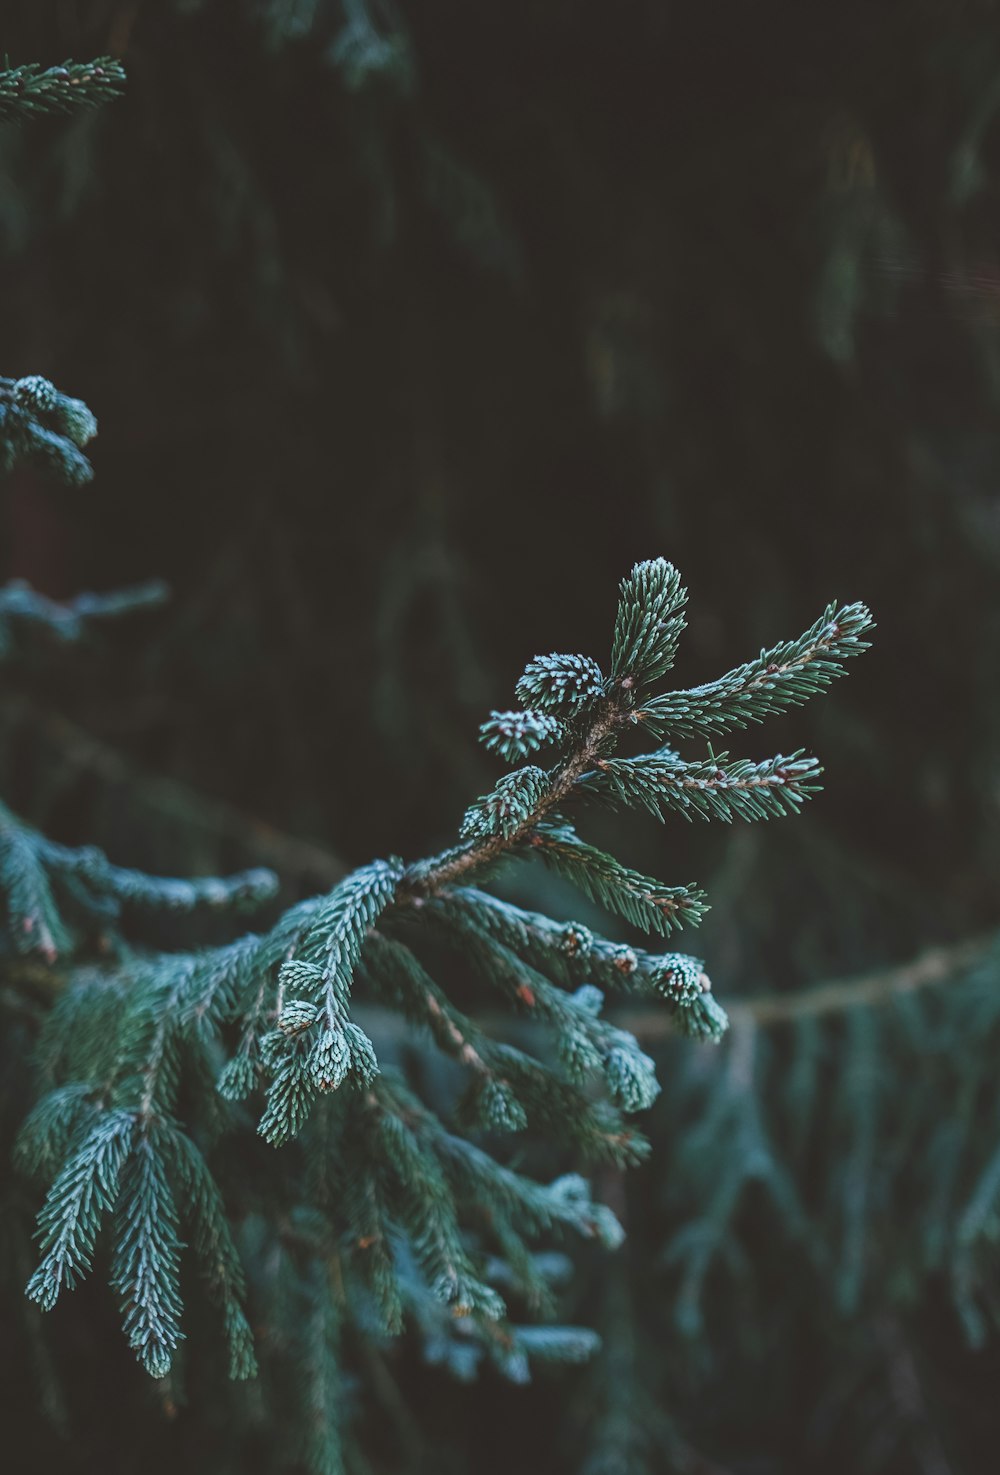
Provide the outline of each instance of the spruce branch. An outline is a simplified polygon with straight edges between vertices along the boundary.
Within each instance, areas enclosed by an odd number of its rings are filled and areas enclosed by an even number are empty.
[[[756,1025],[766,1028],[847,1013],[856,1009],[881,1008],[898,999],[929,989],[952,984],[991,956],[997,946],[997,934],[989,933],[925,950],[912,959],[896,966],[805,987],[786,993],[765,994],[729,1002],[727,1010],[732,1020],[748,1017]],[[651,1044],[673,1033],[672,1020],[657,1009],[620,1009],[614,1016],[617,1023],[640,1040]]]
[[[568,824],[540,824],[531,839],[532,847],[545,863],[573,882],[591,899],[639,929],[666,935],[685,922],[697,924],[708,909],[703,891],[693,886],[665,886],[651,878],[621,865],[615,858],[583,842]]]
[[[0,661],[17,650],[24,634],[40,631],[63,643],[77,643],[95,626],[147,609],[162,605],[170,595],[167,586],[159,580],[102,594],[84,593],[67,602],[57,602],[34,590],[25,581],[17,580],[0,587]]]
[[[730,762],[725,752],[697,762],[686,762],[669,749],[629,759],[599,759],[595,773],[582,781],[586,788],[615,806],[640,807],[662,822],[671,811],[689,820],[696,818],[753,821],[798,812],[802,803],[820,789],[815,781],[822,771],[815,759],[796,752],[786,757],[779,755],[758,763],[745,759]]]
[[[93,479],[93,469],[82,449],[97,434],[97,420],[83,401],[60,393],[52,382],[40,375],[30,375],[16,380],[0,377],[0,471],[8,472],[21,463],[37,466],[70,484],[78,485]]]
[[[630,686],[647,685],[661,678],[673,665],[679,640],[687,622],[683,612],[687,597],[676,568],[661,558],[638,564],[622,582],[612,655],[612,676]]]
[[[61,714],[45,710],[23,693],[7,691],[0,698],[0,725],[7,730],[26,730],[31,743],[57,754],[61,765],[75,774],[98,780],[102,788],[122,795],[130,811],[141,815],[147,828],[172,832],[179,826],[228,849],[234,844],[262,867],[279,873],[286,882],[308,881],[313,886],[331,888],[343,877],[346,867],[330,849],[277,828],[256,817],[173,779],[143,768],[122,757],[117,750]]]
[[[687,690],[667,693],[643,702],[635,717],[654,737],[716,735],[762,721],[767,716],[802,704],[844,674],[843,662],[871,647],[864,637],[875,625],[866,606],[857,602],[844,606],[829,605],[822,616],[796,640],[779,644],[713,682]]]
[[[52,963],[72,950],[74,931],[66,925],[63,914],[76,912],[79,927],[103,927],[119,918],[126,909],[180,913],[202,909],[245,911],[259,906],[277,893],[277,879],[272,872],[257,868],[228,878],[179,879],[154,877],[140,871],[114,865],[95,847],[76,849],[52,842],[0,804],[0,886],[7,900],[6,935],[13,950],[23,954],[37,953]]]
[[[274,886],[268,875],[199,882],[162,881],[111,865],[100,852],[59,847],[0,810],[0,873],[14,948],[66,957],[69,981],[42,1031],[41,1054],[54,1095],[30,1122],[21,1156],[52,1180],[42,1217],[43,1261],[30,1290],[46,1303],[87,1269],[103,1213],[114,1210],[113,1272],[129,1340],[150,1372],[164,1376],[181,1334],[178,1283],[181,1224],[188,1223],[223,1317],[234,1377],[253,1369],[241,1271],[222,1198],[201,1143],[242,1120],[231,1104],[265,1091],[258,1133],[275,1146],[296,1142],[280,1175],[283,1221],[263,1233],[313,1244],[307,1268],[287,1268],[293,1285],[313,1287],[317,1255],[336,1255],[339,1283],[361,1289],[374,1322],[392,1334],[425,1294],[453,1313],[486,1354],[512,1376],[525,1375],[529,1356],[578,1356],[589,1340],[571,1329],[528,1336],[510,1325],[483,1246],[498,1250],[513,1279],[540,1304],[546,1299],[527,1241],[561,1224],[614,1245],[621,1229],[575,1174],[542,1186],[443,1123],[392,1068],[381,1070],[372,1041],[353,1014],[356,985],[421,1027],[468,1075],[458,1114],[488,1133],[529,1131],[584,1160],[625,1168],[642,1160],[649,1146],[627,1117],[650,1106],[659,1090],[653,1061],[619,1019],[604,1014],[601,985],[657,997],[665,1025],[693,1040],[718,1041],[728,1025],[700,960],[681,953],[654,954],[512,906],[474,886],[506,861],[536,856],[624,922],[656,935],[701,918],[707,903],[696,886],[666,886],[581,839],[566,814],[594,799],[711,818],[752,819],[794,811],[815,786],[816,762],[799,754],[757,762],[723,757],[689,763],[665,750],[634,758],[615,756],[621,738],[642,729],[637,692],[669,666],[682,625],[683,592],[672,566],[658,559],[636,568],[623,585],[610,678],[588,656],[544,657],[531,662],[518,687],[527,711],[494,714],[484,726],[487,745],[516,762],[545,743],[555,751],[552,766],[518,765],[468,809],[457,846],[423,861],[375,860],[283,914],[269,931],[194,952],[141,953],[127,943],[132,914],[146,906],[179,909],[261,900]],[[457,956],[479,984],[496,988],[512,1009],[546,1026],[537,1056],[503,1041],[456,1004],[432,973],[427,951]],[[309,1361],[324,1408],[334,1399],[342,1307],[318,1309],[312,1289]],[[110,961],[84,967],[80,912],[110,933]],[[748,1175],[735,1168],[719,1222],[724,1229]],[[758,1129],[744,1122],[736,1149],[763,1153]],[[192,1122],[176,1119],[189,1095],[196,1106]],[[779,1199],[786,1187],[776,1167],[768,1182]]]
[[[119,61],[103,55],[92,62],[80,63],[68,60],[61,65],[46,68],[34,63],[16,67],[5,65],[0,71],[0,123],[15,120],[26,121],[34,117],[64,113],[99,106],[120,96],[125,82],[125,73]]]

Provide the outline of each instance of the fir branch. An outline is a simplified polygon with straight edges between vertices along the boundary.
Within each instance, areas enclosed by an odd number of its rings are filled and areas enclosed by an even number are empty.
[[[443,890],[437,901],[445,915],[464,916],[537,968],[570,984],[595,983],[602,988],[652,994],[677,1004],[691,1003],[711,986],[702,961],[683,953],[649,953],[624,943],[610,942],[577,922],[556,922],[540,914],[528,912],[486,892],[466,886]]]
[[[519,761],[543,745],[561,741],[566,736],[564,724],[547,712],[516,711],[493,712],[480,728],[480,739],[489,751],[497,753],[509,762]]]
[[[730,762],[726,753],[695,762],[685,762],[670,749],[634,758],[598,760],[596,773],[582,780],[582,786],[615,805],[644,808],[662,823],[669,811],[686,818],[753,821],[798,812],[803,802],[819,790],[816,780],[822,771],[815,758],[803,757],[801,751],[755,763],[744,758]]]
[[[585,1346],[577,1333],[517,1337],[503,1318],[503,1302],[487,1276],[474,1225],[486,1227],[517,1279],[541,1303],[545,1292],[531,1266],[526,1237],[563,1222],[612,1244],[619,1235],[613,1219],[574,1177],[544,1188],[445,1127],[400,1081],[380,1076],[372,1042],[349,1012],[358,976],[472,1073],[467,1105],[487,1131],[534,1129],[545,1140],[618,1168],[641,1161],[649,1145],[622,1115],[647,1108],[659,1090],[652,1061],[618,1019],[605,1017],[595,980],[661,997],[669,1027],[694,1039],[718,1040],[727,1026],[699,960],[677,953],[656,956],[511,906],[463,883],[516,856],[538,856],[631,925],[662,934],[705,911],[704,895],[694,887],[668,887],[582,841],[562,816],[571,803],[596,797],[730,818],[755,818],[796,808],[817,771],[812,759],[684,763],[674,753],[615,759],[617,739],[635,726],[635,682],[669,663],[680,626],[680,589],[668,564],[640,565],[623,589],[616,676],[608,683],[589,657],[543,658],[524,677],[539,710],[491,718],[486,737],[519,758],[537,740],[552,739],[558,755],[552,768],[517,767],[469,810],[458,847],[407,867],[393,858],[359,868],[327,893],[288,909],[269,932],[194,953],[131,955],[116,931],[127,904],[192,907],[261,897],[272,879],[166,883],[112,866],[101,853],[59,847],[0,811],[0,842],[8,832],[8,912],[41,917],[52,939],[66,905],[105,922],[123,957],[78,973],[49,1016],[40,1051],[55,1094],[25,1135],[25,1160],[56,1174],[42,1218],[44,1258],[30,1291],[48,1301],[88,1267],[102,1212],[118,1201],[114,1275],[130,1339],[150,1371],[163,1375],[181,1334],[177,1281],[180,1219],[188,1220],[226,1326],[233,1375],[246,1376],[254,1365],[240,1271],[222,1200],[200,1150],[173,1116],[189,1091],[212,1134],[227,1120],[221,1100],[242,1100],[264,1076],[268,1091],[258,1130],[272,1144],[302,1139],[287,1169],[292,1223],[279,1232],[327,1248],[344,1234],[344,1273],[364,1287],[378,1323],[396,1332],[407,1300],[408,1253],[430,1295],[451,1306],[508,1375],[525,1375],[529,1346],[566,1355]],[[423,938],[457,948],[477,976],[550,1031],[541,1060],[494,1037],[453,1003],[412,948]],[[231,1028],[240,1041],[210,1106],[198,1093],[217,1073],[221,1030]],[[734,1172],[717,1217],[724,1228],[745,1180]],[[125,1147],[102,1147],[102,1133],[120,1119]],[[744,1123],[742,1146],[761,1160],[761,1139]],[[768,1184],[778,1200],[787,1189],[775,1166]],[[322,1337],[308,1355],[318,1374]],[[594,1077],[603,1082],[603,1100],[589,1090]]]
[[[628,689],[649,684],[661,678],[674,664],[678,642],[687,622],[683,612],[687,597],[676,568],[664,559],[659,558],[635,565],[621,585],[612,656],[612,674],[617,682]]]
[[[582,654],[554,654],[537,657],[528,664],[516,687],[516,695],[528,708],[537,707],[545,713],[556,713],[566,717],[574,717],[594,706],[604,693],[604,676],[596,662]]]
[[[868,649],[871,643],[861,638],[875,627],[871,616],[864,604],[856,603],[844,606],[829,605],[823,615],[796,640],[781,643],[715,681],[688,690],[671,692],[647,700],[635,713],[636,720],[655,737],[713,735],[745,727],[772,714],[800,705],[844,674],[844,661]]]
[[[70,950],[74,941],[54,897],[59,890],[88,917],[104,924],[118,916],[123,908],[181,913],[200,909],[238,911],[256,908],[276,894],[278,880],[271,871],[256,869],[225,878],[178,879],[158,877],[112,864],[100,850],[88,846],[77,850],[49,840],[0,804],[0,889],[7,895],[7,938],[16,952],[37,952],[52,962]]]
[[[63,394],[47,379],[37,374],[14,380],[0,377],[0,471],[8,472],[22,462],[37,465],[70,484],[79,485],[92,479],[93,468],[81,449],[98,433],[96,419],[83,401]]]
[[[569,825],[540,824],[531,840],[533,849],[547,864],[573,882],[590,898],[641,930],[666,935],[685,922],[697,924],[708,909],[703,892],[694,886],[667,887],[649,877],[623,866],[612,857],[583,842]]]
[[[92,626],[146,609],[161,606],[169,596],[168,587],[159,580],[105,594],[85,593],[68,602],[58,603],[35,591],[26,582],[17,580],[0,587],[0,658],[6,657],[22,632],[43,631],[65,643],[80,641]]]
[[[92,62],[79,63],[68,60],[61,65],[46,68],[34,63],[12,68],[8,65],[0,70],[0,122],[29,119],[33,117],[70,112],[101,105],[118,97],[124,88],[125,74],[119,61],[103,55]]]
[[[112,1248],[111,1283],[121,1297],[124,1330],[143,1367],[155,1378],[164,1377],[170,1369],[173,1354],[181,1338],[180,1317],[182,1308],[179,1284],[180,1243],[176,1202],[169,1184],[161,1149],[164,1145],[153,1123],[140,1128],[122,1173]]]
[[[954,944],[930,948],[901,965],[802,988],[792,992],[760,995],[753,999],[729,1001],[728,1012],[733,1021],[749,1017],[757,1026],[768,1027],[839,1014],[858,1008],[878,1008],[926,989],[952,984],[988,959],[997,947],[997,934],[993,933],[968,938]],[[617,1012],[615,1022],[642,1041],[653,1042],[672,1034],[672,1020],[656,1009],[628,1009]]]
[[[117,1197],[120,1176],[128,1155],[133,1131],[133,1119],[130,1113],[114,1111],[102,1114],[60,1170],[49,1191],[38,1221],[42,1260],[27,1285],[27,1295],[46,1310],[53,1308],[62,1288],[71,1288],[90,1270],[94,1248],[103,1215],[111,1209]]]

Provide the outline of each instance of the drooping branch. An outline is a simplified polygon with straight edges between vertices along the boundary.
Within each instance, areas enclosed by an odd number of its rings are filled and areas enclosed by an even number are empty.
[[[931,948],[900,965],[826,983],[784,994],[770,994],[730,1003],[728,1009],[733,1026],[742,1016],[760,1026],[766,1027],[808,1017],[815,1018],[860,1007],[881,1007],[900,997],[956,979],[987,958],[997,944],[997,933],[976,936],[954,944]],[[671,1034],[669,1020],[655,1010],[621,1010],[615,1021],[645,1043]]]

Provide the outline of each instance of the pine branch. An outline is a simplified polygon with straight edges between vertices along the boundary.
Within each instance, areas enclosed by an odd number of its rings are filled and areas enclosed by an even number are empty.
[[[68,61],[61,65],[45,68],[35,63],[13,68],[7,66],[0,70],[0,123],[74,111],[99,106],[120,96],[125,82],[125,73],[119,62],[105,55],[87,63]]]
[[[815,781],[822,771],[815,759],[796,752],[787,757],[779,756],[756,763],[745,759],[729,762],[726,753],[689,764],[669,749],[635,758],[599,760],[595,774],[584,778],[582,785],[614,805],[644,808],[661,822],[672,811],[689,820],[694,818],[751,821],[794,813],[820,788]]]
[[[623,866],[612,857],[581,841],[569,825],[539,825],[532,837],[532,848],[547,864],[572,881],[590,898],[641,930],[666,935],[686,921],[696,924],[708,909],[703,892],[692,886],[667,887],[650,878]]]
[[[995,932],[970,938],[950,945],[931,948],[895,967],[828,982],[794,991],[729,1002],[728,1010],[732,1020],[749,1017],[757,1025],[765,1027],[846,1012],[858,1008],[878,1008],[911,994],[952,982],[987,959],[998,945]],[[651,1042],[671,1034],[671,1021],[656,1010],[619,1010],[615,1021],[642,1041]]]
[[[488,1273],[482,1237],[499,1249],[515,1281],[540,1303],[546,1294],[532,1263],[527,1239],[562,1223],[614,1244],[621,1230],[576,1176],[538,1185],[444,1125],[393,1072],[382,1075],[371,1040],[351,1013],[356,980],[431,1036],[471,1077],[461,1108],[487,1132],[533,1131],[551,1146],[618,1168],[641,1162],[649,1146],[625,1115],[648,1108],[659,1090],[653,1061],[617,1019],[606,1017],[595,979],[659,996],[668,1026],[692,1039],[718,1041],[728,1025],[699,960],[680,953],[653,955],[511,906],[465,884],[513,858],[537,856],[625,922],[661,936],[704,913],[706,902],[697,887],[663,885],[582,840],[564,817],[570,806],[596,798],[743,820],[794,810],[815,785],[813,759],[685,763],[673,752],[617,759],[617,740],[635,728],[637,687],[668,666],[681,628],[682,591],[672,566],[658,560],[637,567],[623,586],[611,678],[586,656],[549,656],[530,663],[518,691],[534,703],[524,714],[494,714],[483,727],[486,744],[519,757],[548,741],[556,751],[552,767],[518,766],[468,809],[458,846],[425,861],[376,860],[283,914],[269,932],[196,952],[138,955],[125,942],[126,906],[179,908],[260,899],[274,884],[268,876],[204,882],[161,881],[111,865],[101,853],[59,847],[0,810],[0,875],[12,923],[74,956],[77,934],[63,923],[75,907],[104,923],[121,955],[107,964],[74,971],[43,1032],[41,1054],[55,1094],[29,1125],[22,1155],[54,1176],[43,1217],[43,1263],[31,1287],[46,1303],[88,1268],[102,1213],[116,1210],[114,1270],[129,1339],[151,1373],[164,1375],[180,1336],[178,1273],[180,1220],[189,1220],[224,1318],[234,1376],[246,1376],[253,1363],[240,1274],[218,1189],[191,1131],[174,1119],[189,1095],[212,1135],[240,1118],[226,1106],[266,1088],[258,1132],[275,1146],[299,1139],[280,1180],[295,1237],[342,1249],[340,1274],[362,1290],[375,1322],[392,1333],[425,1292],[470,1325],[481,1349],[510,1376],[526,1376],[530,1355],[577,1357],[590,1343],[578,1330],[518,1334]],[[423,953],[443,946],[514,1008],[548,1027],[538,1058],[493,1037],[435,982]],[[747,1119],[732,1143],[732,1172],[719,1200],[718,1225],[726,1225],[748,1177],[740,1158],[764,1153],[763,1129]],[[317,1334],[306,1357],[326,1407],[337,1376],[334,1342]],[[117,1121],[128,1124],[124,1147],[105,1168],[104,1136]],[[776,1200],[788,1194],[776,1164],[767,1179]],[[697,1251],[691,1284],[697,1285],[712,1255]],[[311,1301],[306,1327],[328,1312]],[[729,1056],[731,1079],[738,1080],[738,1050]],[[237,1049],[219,1071],[229,1038]]]
[[[644,702],[635,714],[637,721],[655,737],[713,735],[745,727],[770,715],[800,705],[844,674],[842,662],[870,648],[863,636],[875,626],[865,605],[856,603],[844,606],[829,605],[823,615],[797,640],[781,643],[715,681],[688,690],[667,693]]]
[[[52,962],[72,948],[72,934],[62,918],[67,903],[91,923],[108,924],[126,908],[181,913],[199,909],[240,911],[255,908],[275,895],[278,881],[272,872],[257,868],[228,878],[179,879],[155,877],[139,871],[114,865],[95,846],[76,850],[50,841],[0,804],[0,887],[7,896],[6,934],[15,952],[38,953]],[[63,895],[63,907],[57,905],[56,896]]]
[[[121,795],[130,810],[154,816],[157,822],[237,845],[263,867],[279,872],[287,883],[304,879],[315,885],[331,887],[343,877],[346,867],[328,848],[283,831],[218,799],[199,792],[174,779],[145,770],[122,757],[118,751],[62,715],[44,710],[24,694],[8,691],[0,697],[0,723],[7,728],[28,727],[32,744],[43,742],[58,758],[59,767],[98,778],[105,787]]]
[[[679,640],[687,622],[683,612],[687,597],[676,568],[661,558],[636,565],[621,585],[612,656],[612,675],[630,688],[651,683],[662,677],[673,665]]]
[[[47,379],[37,374],[15,380],[0,378],[0,471],[8,472],[22,462],[48,471],[69,484],[79,485],[92,479],[93,468],[81,449],[97,434],[97,421],[83,401],[63,394]]]
[[[166,585],[158,580],[104,594],[88,593],[76,596],[72,601],[59,603],[35,591],[25,581],[13,581],[0,588],[0,660],[8,656],[21,632],[42,631],[65,643],[80,641],[94,624],[98,624],[162,605],[170,595]]]

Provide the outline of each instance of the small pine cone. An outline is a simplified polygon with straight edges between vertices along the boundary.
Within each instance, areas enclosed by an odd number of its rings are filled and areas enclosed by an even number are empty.
[[[489,750],[498,754],[510,762],[516,762],[545,744],[559,741],[564,735],[563,723],[550,714],[528,710],[522,711],[491,712],[490,717],[480,728],[480,739]]]

